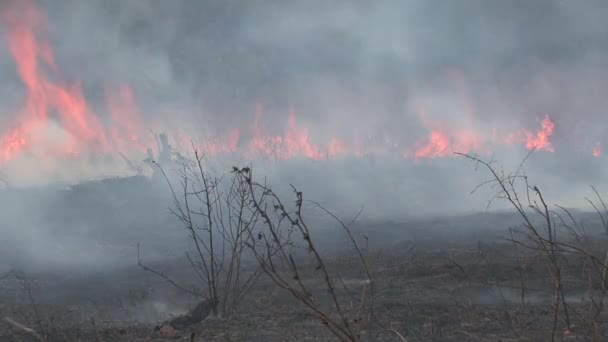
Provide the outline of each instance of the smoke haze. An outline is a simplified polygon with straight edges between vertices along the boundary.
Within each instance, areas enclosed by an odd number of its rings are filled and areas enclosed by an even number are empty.
[[[608,4],[604,1],[487,1],[479,0],[335,1],[135,0],[39,0],[36,4],[48,20],[35,30],[54,50],[56,71],[43,70],[50,82],[78,84],[87,103],[106,129],[111,129],[112,93],[122,94],[118,106],[139,115],[138,133],[144,137],[150,130],[186,132],[194,141],[210,136],[233,141],[228,145],[245,149],[256,139],[256,127],[273,136],[286,132],[291,112],[301,138],[298,156],[271,161],[232,155],[218,157],[219,169],[252,160],[258,175],[279,186],[296,185],[310,198],[318,199],[345,213],[352,212],[364,204],[367,217],[400,219],[414,215],[441,214],[483,210],[492,190],[469,196],[469,192],[487,176],[474,171],[475,165],[453,157],[452,151],[479,153],[504,163],[507,170],[515,168],[528,151],[526,143],[535,140],[544,145],[530,157],[527,169],[531,179],[547,192],[547,196],[564,205],[581,205],[589,184],[604,186],[605,148],[608,144],[606,118],[608,79]],[[70,183],[103,176],[128,174],[121,158],[113,151],[114,164],[87,157],[72,161],[56,158],[50,163],[40,162],[40,156],[50,152],[39,145],[0,166],[4,178],[15,185]],[[0,125],[3,133],[11,129],[28,95],[10,46],[10,25],[5,25],[0,46]],[[375,151],[381,145],[383,153],[351,153],[343,159],[323,160],[310,144],[331,150],[332,141],[347,141],[353,150]],[[8,226],[34,227],[39,231],[46,218],[22,214],[35,208],[17,204]],[[138,163],[146,157],[144,150],[121,144],[117,150]],[[22,20],[9,10],[18,0],[1,2],[0,11],[13,14],[4,23]],[[67,128],[51,120],[47,129],[62,138]],[[36,200],[35,213],[55,200],[53,196]],[[189,140],[174,139],[171,144],[187,150]],[[134,104],[126,100],[128,92],[120,92],[125,84],[132,92]],[[154,147],[154,140],[144,139],[144,147]],[[132,211],[133,218],[150,209],[144,205],[141,213]],[[544,117],[554,126],[543,127]]]

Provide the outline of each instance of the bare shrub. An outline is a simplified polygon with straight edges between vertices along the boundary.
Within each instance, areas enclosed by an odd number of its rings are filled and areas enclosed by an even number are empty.
[[[252,287],[261,274],[267,275],[276,285],[287,291],[310,311],[315,319],[342,341],[360,341],[373,322],[374,286],[366,258],[349,229],[351,223],[346,223],[320,204],[312,201],[308,202],[338,224],[347,236],[355,252],[355,258],[365,279],[352,283],[342,278],[337,270],[332,267],[330,258],[323,255],[315,243],[303,212],[303,193],[293,188],[296,199],[294,205],[286,206],[269,185],[253,181],[251,167],[234,167],[230,176],[217,177],[198,150],[194,149],[194,158],[177,155],[178,175],[179,181],[175,181],[157,164],[159,171],[167,183],[173,197],[172,213],[186,230],[193,246],[193,252],[185,253],[193,271],[200,279],[205,292],[188,289],[170,277],[147,266],[138,258],[140,267],[163,278],[183,291],[209,300],[214,298],[220,302],[222,314],[229,315],[233,313],[244,296]],[[246,274],[246,265],[255,270]],[[254,263],[245,265],[246,258]]]
[[[522,220],[521,229],[511,230],[509,241],[516,245],[543,255],[552,280],[554,297],[550,340],[555,342],[561,321],[563,321],[563,332],[569,332],[575,328],[573,314],[588,330],[588,334],[599,340],[600,315],[604,312],[606,293],[606,273],[608,261],[608,251],[597,252],[583,226],[567,208],[557,205],[549,206],[541,190],[536,186],[531,186],[523,170],[523,166],[529,155],[525,158],[515,172],[507,173],[493,166],[494,161],[484,161],[471,155],[456,153],[485,168],[491,175],[490,179],[482,183],[479,187],[485,185],[497,190],[488,205],[497,199],[503,200],[516,210]],[[583,261],[583,270],[590,269],[585,276],[589,282],[591,307],[586,313],[574,309],[567,301],[565,293],[565,278],[578,278],[573,274],[564,274],[563,262],[567,257],[577,257]],[[608,234],[608,210],[598,191],[592,187],[597,197],[597,202],[587,199],[599,216],[604,229]],[[524,304],[524,286],[523,276],[520,273],[522,304]],[[599,298],[592,292],[596,287],[602,291]],[[567,236],[560,236],[564,231]]]
[[[303,213],[304,194],[292,186],[295,197],[295,205],[287,207],[270,186],[254,181],[251,168],[236,168],[232,170],[247,188],[254,212],[260,217],[263,228],[256,233],[252,231],[248,244],[263,271],[281,288],[287,291],[302,304],[334,335],[342,341],[359,341],[373,314],[374,285],[365,258],[346,224],[318,203],[310,202],[337,221],[349,238],[356,252],[366,279],[356,296],[340,277],[331,271],[328,261],[317,247]],[[355,296],[359,304],[355,307],[347,305]],[[314,270],[309,270],[305,265],[306,260],[313,262]],[[307,257],[299,258],[296,254],[304,250]]]
[[[193,252],[186,252],[186,256],[193,271],[200,280],[203,290],[199,291],[187,289],[166,275],[147,266],[138,258],[139,265],[147,271],[157,274],[185,292],[207,299],[209,303],[216,303],[212,309],[214,314],[231,315],[237,310],[238,305],[254,284],[262,272],[259,267],[247,273],[244,264],[245,253],[250,233],[256,223],[258,214],[249,210],[250,194],[237,177],[224,178],[216,176],[205,162],[205,157],[194,148],[194,158],[188,158],[177,154],[178,180],[174,181],[159,164],[156,164],[169,188],[173,199],[173,206],[170,211],[179,221],[185,229],[192,243]]]

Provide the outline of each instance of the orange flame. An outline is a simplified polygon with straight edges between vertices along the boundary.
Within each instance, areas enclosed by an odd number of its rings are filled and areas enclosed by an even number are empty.
[[[320,148],[314,144],[310,142],[308,129],[299,127],[296,122],[296,115],[294,109],[290,110],[288,118],[287,127],[283,135],[268,136],[261,128],[260,124],[262,117],[262,107],[258,105],[256,112],[253,128],[254,136],[250,145],[249,150],[252,157],[270,157],[280,160],[289,159],[300,156],[303,156],[310,159],[321,159],[327,155],[327,153],[322,152]]]
[[[27,101],[22,113],[20,129],[9,132],[7,136],[15,143],[4,145],[4,155],[12,157],[16,153],[25,148],[28,143],[44,144],[49,145],[53,143],[44,127],[49,119],[49,114],[52,110],[57,112],[62,127],[68,135],[63,142],[63,149],[65,153],[72,154],[82,152],[86,147],[98,152],[104,151],[107,146],[106,136],[98,119],[90,110],[78,85],[70,86],[55,83],[49,80],[44,74],[43,68],[47,67],[51,71],[56,71],[54,55],[47,41],[40,37],[40,32],[46,27],[46,19],[31,0],[14,1],[8,5],[8,9],[3,16],[3,22],[7,28],[9,49],[17,64],[18,71],[27,91]],[[54,145],[47,148],[53,149]]]
[[[153,146],[154,141],[140,120],[140,111],[134,91],[127,84],[106,89],[106,102],[109,113],[107,122],[103,122],[90,108],[78,83],[69,84],[56,80],[60,75],[53,51],[43,32],[47,29],[47,19],[32,0],[12,0],[2,16],[2,22],[6,28],[9,50],[16,63],[17,70],[27,94],[24,106],[9,130],[0,137],[0,165],[32,150],[42,151],[41,155],[80,156],[86,153],[103,154],[127,151],[144,153],[146,147]],[[280,160],[302,157],[315,160],[348,156],[381,155],[394,154],[417,160],[452,156],[454,152],[474,153],[488,153],[493,145],[516,145],[547,152],[555,152],[551,139],[556,125],[547,114],[542,120],[540,129],[535,132],[524,129],[508,132],[492,128],[479,129],[475,124],[475,104],[467,90],[464,74],[459,71],[452,71],[449,75],[456,89],[457,97],[462,100],[455,104],[461,107],[458,111],[464,119],[452,122],[432,120],[423,103],[417,110],[422,126],[428,130],[428,137],[411,148],[405,147],[388,136],[372,137],[362,134],[352,133],[350,141],[333,136],[328,137],[325,143],[313,140],[308,126],[297,120],[295,110],[290,109],[284,131],[279,134],[270,134],[262,128],[263,108],[258,104],[250,131],[244,132],[237,128],[228,130],[227,134],[210,137],[201,143],[209,154],[215,156],[224,154],[241,153],[252,159],[265,158]],[[168,132],[186,147],[192,139],[185,131]],[[602,147],[599,143],[593,150],[593,155],[599,157],[602,153]],[[50,128],[58,125],[61,129],[61,134]],[[248,142],[243,138],[252,135]]]
[[[534,133],[524,130],[504,135],[499,134],[497,129],[492,129],[492,134],[490,138],[484,138],[484,134],[478,133],[470,129],[454,130],[431,128],[430,131],[428,141],[416,150],[413,154],[416,159],[443,157],[452,156],[454,152],[467,153],[488,153],[487,144],[505,144],[510,145],[516,143],[522,142],[528,150],[535,149],[541,151],[554,152],[554,148],[549,139],[553,134],[555,125],[547,114],[541,122],[541,127],[539,131]]]
[[[25,135],[18,129],[14,129],[4,136],[0,142],[0,144],[3,148],[2,150],[2,154],[0,157],[0,162],[5,162],[12,159],[13,157],[25,147],[26,143]]]
[[[415,151],[414,155],[415,159],[443,157],[453,156],[455,152],[465,153],[476,152],[484,152],[483,144],[480,138],[475,135],[474,132],[465,130],[453,132],[447,132],[437,129],[431,129],[429,136],[429,140],[426,144]]]
[[[535,135],[528,133],[527,134],[526,148],[530,150],[534,149],[538,150],[542,150],[550,152],[554,152],[554,148],[549,139],[552,135],[554,130],[555,125],[550,119],[547,114],[542,121],[541,125],[541,129]]]

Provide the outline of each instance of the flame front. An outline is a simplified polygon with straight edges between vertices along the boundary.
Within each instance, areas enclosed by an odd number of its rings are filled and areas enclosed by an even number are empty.
[[[14,0],[7,6],[2,17],[9,49],[26,92],[25,103],[12,122],[5,125],[3,134],[0,138],[0,164],[5,164],[24,155],[33,156],[48,164],[54,159],[88,157],[92,155],[102,156],[128,152],[138,153],[144,156],[146,149],[155,143],[148,133],[152,128],[169,131],[157,122],[144,124],[135,93],[129,85],[121,84],[106,88],[105,100],[108,113],[104,121],[90,108],[78,82],[64,82],[56,62],[53,50],[45,36],[48,24],[47,19],[32,0]],[[298,118],[295,109],[288,110],[284,132],[280,134],[270,134],[264,130],[264,110],[261,104],[257,107],[249,129],[233,128],[205,139],[201,143],[210,155],[235,154],[252,159],[269,158],[279,160],[297,158],[322,159],[349,156],[359,157],[370,154],[392,155],[417,160],[452,156],[454,152],[488,154],[494,146],[511,145],[553,153],[555,148],[551,140],[554,134],[555,124],[549,115],[544,116],[538,128],[531,130],[502,131],[497,128],[479,127],[475,125],[475,103],[469,96],[464,83],[465,75],[454,70],[450,75],[456,86],[454,95],[462,99],[460,116],[465,118],[461,124],[455,125],[447,120],[434,120],[423,104],[418,109],[419,125],[428,132],[427,137],[410,146],[400,145],[394,137],[384,136],[376,137],[353,133],[350,140],[328,135],[324,141],[313,140],[314,127]],[[179,142],[189,144],[193,136],[184,130],[167,132]],[[591,153],[597,157],[602,155],[602,146],[597,144]]]

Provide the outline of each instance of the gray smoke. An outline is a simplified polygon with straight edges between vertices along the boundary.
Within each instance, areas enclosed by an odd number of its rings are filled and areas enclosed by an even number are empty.
[[[49,36],[65,80],[81,82],[86,97],[99,115],[105,116],[104,91],[109,85],[132,84],[144,118],[164,117],[196,128],[201,134],[241,127],[245,140],[254,117],[256,103],[265,105],[264,126],[270,133],[283,130],[290,106],[296,109],[298,118],[310,126],[311,139],[324,142],[331,136],[350,138],[358,136],[388,137],[400,146],[412,146],[428,137],[416,108],[424,101],[433,116],[457,126],[468,119],[471,110],[478,129],[500,128],[537,130],[541,118],[548,113],[557,125],[552,140],[557,152],[552,156],[539,151],[529,159],[528,170],[532,179],[559,203],[581,204],[589,184],[604,185],[603,160],[589,156],[595,143],[608,144],[604,111],[608,108],[607,25],[608,3],[604,1],[489,1],[479,0],[445,1],[436,0],[378,1],[279,1],[193,0],[171,1],[143,0],[39,0],[39,4],[49,18]],[[492,191],[470,196],[469,191],[488,176],[474,171],[475,165],[458,159],[417,163],[394,157],[326,162],[296,161],[272,164],[260,162],[257,172],[283,187],[292,182],[314,199],[320,199],[346,213],[366,205],[365,215],[377,218],[482,210]],[[5,43],[0,46],[0,102],[10,109],[23,102],[23,88]],[[498,150],[494,158],[514,169],[526,152],[522,147],[514,150]],[[2,109],[2,122],[15,115],[12,110]],[[222,164],[227,170],[238,161],[228,160]]]

